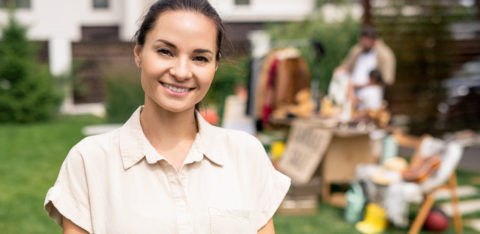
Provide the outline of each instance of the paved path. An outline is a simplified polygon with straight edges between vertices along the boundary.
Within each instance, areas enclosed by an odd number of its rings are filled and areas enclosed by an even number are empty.
[[[480,219],[468,219],[466,220],[465,221],[465,225],[470,227],[479,232],[480,234]]]
[[[475,145],[477,146],[466,147],[463,155],[458,167],[460,169],[473,172],[477,172],[480,176],[480,145]]]

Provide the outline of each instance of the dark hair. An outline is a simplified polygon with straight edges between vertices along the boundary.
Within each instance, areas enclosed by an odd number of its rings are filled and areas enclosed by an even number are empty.
[[[379,85],[384,86],[383,78],[382,73],[377,69],[373,69],[369,74],[370,80],[371,82]]]
[[[364,24],[366,25],[363,25],[360,33],[360,37],[364,37],[372,39],[376,39],[378,37],[378,33],[376,29],[373,25],[369,24]]]
[[[220,58],[222,53],[221,50],[222,41],[224,37],[225,31],[222,21],[215,9],[211,6],[207,0],[158,0],[150,7],[147,13],[144,17],[141,25],[135,35],[136,43],[139,45],[143,46],[145,42],[146,34],[151,31],[154,26],[155,22],[160,15],[165,12],[168,11],[184,10],[197,12],[202,14],[211,19],[215,23],[217,31],[217,39],[216,43],[217,45],[216,60],[218,61]]]

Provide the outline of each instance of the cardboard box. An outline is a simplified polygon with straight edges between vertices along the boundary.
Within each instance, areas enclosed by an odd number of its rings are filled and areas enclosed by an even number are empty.
[[[329,130],[320,128],[314,123],[304,119],[298,119],[293,121],[288,138],[284,155],[280,159],[277,165],[278,169],[290,177],[294,183],[301,184],[305,184],[310,181],[311,178],[318,167],[330,142],[333,133]]]

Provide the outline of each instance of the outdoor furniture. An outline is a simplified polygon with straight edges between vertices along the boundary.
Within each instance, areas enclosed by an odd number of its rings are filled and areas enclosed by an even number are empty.
[[[399,146],[414,149],[415,151],[412,158],[412,163],[421,158],[430,156],[436,153],[440,153],[442,157],[442,163],[436,172],[429,178],[420,184],[420,186],[425,198],[421,205],[421,207],[408,232],[410,234],[415,234],[419,232],[423,225],[427,216],[435,201],[435,192],[441,189],[447,189],[450,191],[451,195],[452,204],[454,212],[453,218],[454,222],[454,228],[456,233],[461,233],[463,230],[461,217],[458,206],[458,197],[456,192],[457,184],[455,170],[463,152],[462,148],[458,143],[452,142],[447,143],[429,136],[425,136],[418,138],[407,136],[400,132],[394,132],[394,136],[397,141]]]

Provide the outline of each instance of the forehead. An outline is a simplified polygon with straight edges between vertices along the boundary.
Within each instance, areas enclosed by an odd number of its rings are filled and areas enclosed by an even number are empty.
[[[202,47],[216,47],[216,39],[217,33],[216,26],[213,20],[202,14],[197,12],[185,10],[178,10],[174,11],[167,11],[162,13],[158,16],[152,29],[147,35],[147,40],[154,41],[161,39],[167,40],[175,44],[188,45],[202,45]]]

